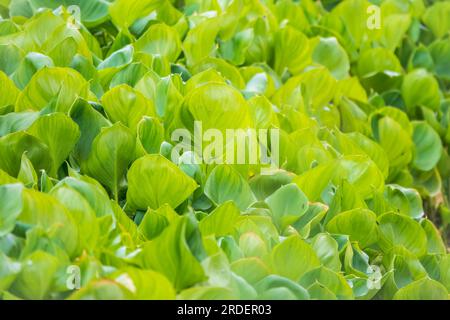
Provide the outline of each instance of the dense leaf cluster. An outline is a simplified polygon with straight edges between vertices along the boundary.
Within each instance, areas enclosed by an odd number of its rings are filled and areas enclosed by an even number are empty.
[[[400,0],[290,1],[216,0],[1,0],[0,23],[0,297],[4,299],[177,299],[447,299],[450,288],[450,259],[444,235],[450,218],[450,159],[447,148],[450,143],[450,1]],[[194,133],[194,121],[201,121],[204,129],[280,129],[279,169],[269,175],[260,173],[263,165],[191,163],[187,152],[174,162],[172,132],[182,127]],[[79,279],[81,289],[74,290]]]

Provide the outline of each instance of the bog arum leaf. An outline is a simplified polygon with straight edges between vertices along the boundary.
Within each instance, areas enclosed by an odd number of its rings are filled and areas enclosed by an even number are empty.
[[[346,51],[341,47],[336,38],[320,38],[312,53],[312,58],[314,62],[321,64],[329,69],[332,74],[335,78],[339,80],[345,78],[348,74],[350,67],[349,60]]]
[[[358,71],[361,76],[366,77],[372,76],[377,73],[389,72],[394,73],[401,73],[401,66],[399,62],[397,57],[390,51],[386,49],[380,47],[371,49],[364,52],[358,61]]]
[[[411,161],[412,155],[412,149],[413,143],[408,133],[401,125],[401,124],[389,116],[385,116],[376,122],[372,119],[372,130],[376,140],[377,140],[386,153],[388,157],[391,168],[392,167],[405,165]]]
[[[215,39],[219,30],[219,26],[217,18],[205,19],[202,23],[201,23],[190,29],[183,42],[183,51],[186,57],[187,65],[192,66],[196,64],[206,57],[210,55],[214,48],[215,43],[214,42]]]
[[[164,140],[164,128],[160,121],[157,118],[144,116],[142,120],[138,124],[137,128],[138,144],[138,148],[142,148],[142,152],[151,154],[159,152],[161,145]]]
[[[10,258],[2,252],[0,252],[0,290],[4,291],[8,289],[15,279],[20,272],[22,267],[21,263],[17,262]]]
[[[298,236],[293,235],[288,238],[273,248],[271,256],[272,265],[275,273],[288,278],[294,281],[301,279],[304,274],[320,265],[320,261],[312,247]]]
[[[402,95],[405,101],[405,103],[408,109],[412,110],[416,107],[423,106],[433,110],[437,110],[440,103],[440,95],[438,83],[435,78],[424,69],[416,69],[405,76],[402,86]]]
[[[203,131],[212,128],[221,130],[237,128],[247,128],[250,123],[250,116],[249,109],[246,102],[239,91],[225,84],[212,82],[197,88],[189,93],[184,99],[182,110],[190,113],[190,117],[188,116],[181,121],[186,121],[186,127],[190,128],[193,127],[193,121],[190,121],[191,118],[202,123]]]
[[[69,117],[63,113],[55,113],[47,115],[43,115],[36,120],[27,131],[32,135],[38,138],[42,141],[49,147],[49,151],[52,161],[52,168],[51,175],[56,178],[57,171],[61,165],[68,156],[76,144],[80,135],[80,131],[76,123]]]
[[[307,66],[310,60],[311,48],[307,37],[301,32],[292,27],[288,26],[279,30],[275,35],[274,43],[275,47],[274,70],[281,76],[285,71],[289,71],[292,74],[298,74]]]
[[[308,209],[308,200],[304,193],[299,189],[297,185],[292,183],[281,187],[268,197],[265,201],[271,209],[275,222],[280,226],[280,230],[284,230],[287,226],[296,222]]]
[[[83,77],[75,70],[68,68],[50,67],[44,67],[34,74],[30,81],[20,94],[17,101],[16,107],[16,111],[39,110],[43,109],[51,103],[53,104],[53,111],[66,113],[78,97],[88,98],[88,89],[89,85]]]
[[[413,165],[420,170],[424,171],[428,171],[432,169],[438,162],[441,156],[442,150],[442,144],[439,135],[435,132],[433,128],[425,122],[420,121],[414,121],[413,124],[413,138],[414,144]]]
[[[357,241],[362,248],[364,248],[372,244],[378,240],[378,230],[376,220],[376,215],[371,211],[367,209],[354,209],[352,210],[340,213],[328,222],[326,227],[329,232],[337,234],[345,234],[350,236],[350,240]]]
[[[257,234],[253,232],[246,232],[241,235],[239,239],[239,247],[244,257],[263,257],[267,255],[267,246],[263,239]]]
[[[0,185],[0,198],[2,205],[0,209],[0,236],[4,236],[11,232],[14,228],[17,217],[19,216],[22,210],[23,205],[22,200],[22,192],[23,186],[20,184],[6,184],[4,185]]]
[[[417,219],[421,218],[424,214],[421,197],[419,193],[414,189],[405,188],[398,185],[387,185],[385,192],[385,197],[388,202],[401,213],[411,217]]]
[[[37,71],[45,67],[53,67],[54,64],[51,58],[46,55],[36,52],[29,52],[23,59],[20,64],[15,71],[11,76],[11,77],[15,83],[20,89],[24,89],[30,80]]]
[[[45,299],[47,296],[54,282],[55,274],[60,263],[57,258],[43,251],[36,251],[24,260],[23,268],[15,280],[11,289],[15,294],[27,299]]]
[[[37,186],[38,178],[36,172],[33,167],[33,165],[26,155],[26,151],[22,156],[20,168],[17,179],[18,178],[26,187],[31,188],[35,188],[36,184]]]
[[[247,182],[238,171],[237,171],[232,167],[228,165],[218,165],[210,174],[205,185],[205,194],[210,199],[217,204],[222,204],[230,200],[234,202],[239,209],[244,210],[247,208],[256,200]]]
[[[129,189],[128,187],[127,198],[128,204],[135,208],[144,209],[148,208],[157,209],[162,205],[167,203],[174,208],[178,206],[190,196],[197,187],[195,181],[188,176],[174,164],[160,155],[145,155],[134,162],[127,173]]]
[[[450,129],[449,1],[293,0],[269,1],[85,0],[0,0],[0,299],[431,299],[447,299],[450,286],[450,260],[446,240],[449,225]]]
[[[424,255],[427,249],[427,238],[425,232],[420,225],[420,224],[407,216],[393,213],[386,213],[378,218],[379,223],[380,237],[379,245],[380,245],[384,252],[402,252],[403,250],[412,255],[418,257]]]
[[[69,210],[71,216],[75,221],[79,230],[82,231],[79,235],[80,246],[93,250],[95,247],[99,238],[99,227],[96,218],[96,214],[88,202],[81,193],[64,183],[60,183],[49,192],[54,197]]]
[[[170,62],[174,62],[179,55],[181,51],[181,42],[178,34],[176,30],[170,27],[163,23],[151,25],[146,31],[134,44],[136,51],[140,51],[145,52],[149,54],[156,55],[160,55],[167,58]]]
[[[338,244],[336,240],[333,237],[326,233],[320,233],[314,237],[311,244],[319,259],[324,266],[331,270],[337,272],[341,270],[341,263],[339,259]]]
[[[68,211],[60,202],[50,195],[28,189],[23,191],[23,206],[18,221],[26,224],[39,226],[48,231],[51,230],[55,238],[62,243],[63,247],[69,256],[76,255],[79,251],[79,231],[73,218]]]
[[[441,40],[437,41],[430,45],[429,49],[429,53],[432,59],[433,67],[436,74],[441,77],[445,79],[450,79],[450,71],[448,61],[446,58],[450,52],[450,40]]]
[[[16,113],[12,112],[4,115],[0,115],[0,136],[3,136],[15,132],[27,129],[39,116],[39,112],[26,112]]]
[[[29,134],[22,131],[9,134],[0,138],[0,154],[2,155],[0,158],[0,168],[15,178],[19,172],[22,155],[25,151],[28,157],[36,170],[45,169],[47,172],[52,166],[52,160],[48,146],[41,140]]]
[[[130,45],[128,45],[121,48],[121,49],[114,52],[107,58],[98,65],[96,69],[101,70],[112,68],[117,68],[122,67],[130,63],[133,59],[134,48]]]
[[[102,128],[111,126],[111,123],[106,119],[90,104],[86,100],[79,99],[74,104],[70,110],[69,115],[78,126],[80,130],[80,136],[77,143],[74,148],[73,153],[74,155],[80,162],[86,160],[90,152],[92,143],[94,139],[100,132]]]
[[[75,300],[115,300],[136,299],[136,297],[124,286],[114,281],[108,280],[100,280],[96,281],[92,281],[86,286],[72,294],[68,299]]]
[[[284,277],[276,275],[269,275],[257,283],[255,287],[260,295],[260,300],[265,298],[273,300],[274,299],[291,299],[306,300],[310,298],[308,291],[303,287],[296,282]]]
[[[126,287],[133,293],[138,300],[170,300],[175,298],[175,291],[172,285],[165,276],[157,272],[150,270],[143,270],[136,268],[129,267],[115,272],[112,276],[114,280]]]
[[[331,291],[338,299],[342,300],[353,299],[353,293],[351,288],[343,276],[325,267],[319,267],[308,272],[300,278],[299,284],[308,289],[315,284],[319,284],[324,287]],[[313,299],[316,292],[314,290],[310,293]]]
[[[0,81],[1,85],[0,90],[0,108],[11,105],[14,106],[16,102],[19,92],[18,88],[17,88],[12,80],[8,78],[8,77],[4,72],[0,71]]]
[[[172,221],[176,221],[180,216],[167,204],[162,206],[156,210],[148,209],[139,225],[138,229],[141,234],[149,240],[157,237]]]
[[[446,289],[443,285],[436,281],[427,277],[416,281],[400,289],[394,296],[394,300],[448,300],[448,293]]]
[[[149,242],[144,245],[140,258],[144,268],[152,269],[165,275],[170,280],[177,291],[184,289],[199,281],[204,280],[204,272],[199,262],[192,253],[187,243],[186,238],[188,219],[185,217],[174,222],[162,232],[160,236]]]
[[[145,116],[155,116],[155,110],[152,101],[147,99],[139,92],[127,85],[120,85],[113,88],[104,94],[102,98],[103,107],[112,123],[121,122],[128,127],[134,132],[139,122]]]
[[[114,23],[121,28],[126,29],[137,19],[145,16],[149,14],[154,10],[162,5],[166,0],[131,0],[133,1],[125,0],[118,0],[113,3],[109,8],[109,12]]]
[[[214,210],[207,216],[201,220],[199,224],[199,228],[203,236],[207,236],[213,234],[218,237],[227,235],[233,231],[234,225],[240,217],[240,211],[232,201],[228,201],[219,206]]]
[[[268,275],[270,271],[266,265],[257,257],[252,257],[248,258],[244,258],[234,261],[230,266],[231,270],[236,274],[242,277],[250,284],[255,284],[262,279]]]
[[[431,29],[434,34],[439,38],[443,37],[450,29],[450,25],[449,20],[445,18],[450,14],[450,4],[446,2],[437,2],[432,5],[428,7],[423,16],[423,20],[427,26]]]
[[[112,126],[102,130],[92,143],[92,150],[83,166],[89,175],[95,178],[108,188],[112,193],[115,199],[118,199],[118,194],[128,166],[134,158],[135,150],[135,138],[131,131],[120,123],[117,123]]]
[[[425,232],[427,237],[427,245],[428,249],[427,252],[431,254],[435,253],[436,254],[445,254],[446,252],[446,247],[443,241],[439,232],[430,220],[426,219],[425,219],[421,221],[421,225]]]
[[[18,179],[14,178],[8,174],[4,171],[0,169],[0,185],[10,184],[19,183],[21,182]]]

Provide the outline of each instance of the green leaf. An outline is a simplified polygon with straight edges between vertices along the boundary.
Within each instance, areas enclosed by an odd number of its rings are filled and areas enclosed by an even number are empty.
[[[117,123],[112,126],[102,130],[92,143],[92,149],[87,160],[83,163],[83,167],[88,174],[96,179],[106,186],[112,193],[115,199],[118,199],[120,188],[123,183],[124,177],[128,166],[134,158],[135,150],[135,138],[131,131],[120,123]]]
[[[320,261],[312,247],[298,236],[291,236],[274,247],[271,254],[272,265],[275,273],[288,278],[294,281],[298,281],[304,274],[320,265]],[[291,266],[297,266],[294,268]]]
[[[401,213],[411,217],[417,219],[421,218],[424,214],[424,212],[422,204],[422,200],[417,190],[413,189],[405,188],[398,185],[386,185],[385,195],[387,202],[395,208]]]
[[[86,81],[79,73],[72,69],[68,68],[48,67],[44,67],[35,74],[19,96],[16,105],[16,111],[40,110],[46,107],[51,103],[53,104],[53,111],[60,112],[67,112],[78,97],[87,98],[89,85]]]
[[[110,280],[99,280],[97,281],[92,281],[86,286],[77,291],[68,298],[71,300],[126,300],[137,299],[126,287],[114,281]]]
[[[23,58],[18,67],[14,69],[16,71],[10,76],[15,83],[20,89],[24,89],[30,81],[35,73],[39,70],[45,67],[53,67],[54,64],[51,58],[46,55],[36,52],[30,52]]]
[[[146,16],[159,7],[166,1],[164,0],[118,0],[109,6],[109,12],[114,23],[121,28],[126,29],[131,26],[133,22],[139,18]]]
[[[435,167],[439,160],[441,156],[442,150],[442,144],[439,135],[435,132],[433,128],[425,122],[421,121],[413,121],[413,139],[414,143],[413,164],[417,169],[424,171],[428,171]]]
[[[372,129],[374,136],[386,153],[391,167],[403,166],[410,162],[412,157],[412,150],[413,142],[408,133],[401,125],[401,124],[388,115],[376,121],[374,117],[372,121]]]
[[[188,66],[192,66],[196,64],[206,57],[210,55],[214,49],[215,39],[219,30],[219,22],[217,18],[210,18],[212,19],[207,19],[190,29],[183,42],[183,50],[186,60]]]
[[[22,267],[21,263],[17,262],[16,262],[12,259],[11,259],[2,252],[0,252],[0,290],[3,291],[7,290],[12,283],[20,272]]]
[[[175,291],[172,285],[165,276],[157,272],[150,270],[142,270],[137,268],[129,267],[128,268],[122,269],[114,273],[111,277],[117,282],[121,284],[132,292],[138,300],[170,300],[175,299]]]
[[[436,2],[429,7],[427,9],[422,18],[425,23],[432,31],[436,37],[441,38],[450,30],[450,22],[446,18],[450,12],[450,4],[446,2]]]
[[[130,45],[128,45],[114,52],[108,57],[100,63],[97,67],[98,70],[104,70],[105,74],[109,69],[113,69],[125,66],[132,62],[133,59],[134,47]]]
[[[188,300],[230,300],[235,299],[235,297],[230,289],[221,287],[214,287],[205,286],[201,287],[193,287],[182,291],[179,295],[179,299]]]
[[[361,77],[367,78],[373,76],[378,73],[384,73],[396,75],[396,74],[401,73],[402,69],[397,57],[391,51],[384,48],[378,47],[380,48],[375,48],[364,51],[361,56],[358,60],[358,72]]]
[[[226,129],[247,128],[250,120],[249,109],[246,102],[239,91],[228,85],[221,83],[212,82],[199,87],[190,92],[185,98],[182,108],[182,111],[189,112],[190,116],[186,115],[182,120],[187,128],[193,128],[193,123],[192,118],[197,121],[201,121],[203,130],[214,129],[222,130],[224,133]]]
[[[50,291],[55,278],[56,271],[59,265],[59,261],[54,256],[42,251],[35,251],[24,261],[22,270],[12,285],[11,290],[13,293],[26,299],[45,299]]]
[[[315,284],[319,284],[324,287],[331,291],[338,299],[342,300],[353,299],[353,292],[346,280],[343,276],[325,267],[319,267],[308,272],[300,278],[299,284],[308,289]],[[310,293],[312,298],[315,298],[316,291],[311,289]]]
[[[144,245],[140,256],[140,260],[144,268],[152,269],[165,275],[170,280],[177,291],[184,289],[200,281],[204,280],[204,272],[199,262],[194,256],[191,251],[186,240],[187,226],[188,221],[186,216],[172,223],[163,231],[161,235]]]
[[[240,210],[245,210],[256,200],[247,182],[238,171],[237,171],[232,167],[228,165],[218,165],[210,174],[205,185],[205,195],[215,203],[219,205],[231,200],[233,201]]]
[[[149,240],[151,240],[155,238],[169,225],[171,221],[175,220],[179,217],[177,213],[173,211],[173,209],[167,205],[164,205],[156,210],[148,209],[139,225],[138,230],[143,236]]]
[[[232,201],[228,201],[219,206],[215,209],[208,215],[201,220],[199,224],[199,228],[203,236],[207,236],[213,234],[217,237],[224,236],[232,232],[234,228],[236,223],[240,216],[240,211]]]
[[[8,77],[4,72],[0,71],[0,85],[1,83],[0,92],[0,108],[11,105],[14,106],[15,104],[20,91],[18,89],[15,85],[14,82],[10,79]]]
[[[155,109],[152,101],[146,98],[139,92],[127,85],[120,85],[113,88],[104,94],[102,98],[103,107],[112,123],[121,122],[135,132],[138,124],[144,116],[155,116]]]
[[[338,273],[341,269],[341,263],[339,258],[338,243],[333,237],[326,233],[321,233],[317,235],[312,239],[311,245],[313,249],[316,253],[319,259],[324,266]]]
[[[43,169],[47,171],[52,167],[52,161],[49,149],[46,144],[39,139],[29,134],[22,131],[9,134],[0,138],[0,153],[3,157],[0,157],[0,168],[13,177],[17,177],[19,172],[22,155],[25,152],[36,170]]]
[[[23,192],[23,209],[18,219],[19,222],[42,227],[46,232],[50,232],[53,238],[61,244],[63,248],[69,256],[75,256],[80,253],[79,250],[79,231],[73,218],[70,213],[60,202],[50,195],[29,189],[25,189]]]
[[[425,233],[420,224],[407,216],[393,213],[386,213],[379,217],[379,225],[380,235],[379,246],[386,252],[401,252],[405,251],[410,254],[417,257],[423,256],[426,252],[427,248],[427,238]]]
[[[429,52],[431,56],[434,70],[437,75],[438,76],[448,80],[450,77],[450,71],[448,59],[445,58],[450,54],[450,40],[439,40],[432,43],[429,48]]]
[[[162,144],[164,140],[164,128],[160,121],[157,118],[144,116],[142,120],[138,124],[137,128],[138,144],[139,144],[138,148],[142,148],[142,152],[151,154],[158,153]]]
[[[264,277],[268,276],[270,272],[267,266],[257,257],[251,257],[249,258],[244,258],[234,261],[230,266],[231,270],[236,274],[244,278],[248,283],[253,285],[264,278]]]
[[[91,206],[87,199],[79,191],[72,187],[63,180],[50,190],[50,194],[69,210],[71,217],[74,219],[79,231],[80,231],[79,236],[80,245],[85,249],[93,250],[97,246],[99,239],[99,225],[96,217],[96,213]]]
[[[36,172],[33,167],[33,165],[26,155],[26,153],[25,152],[22,156],[20,168],[17,179],[18,178],[26,187],[31,188],[35,188],[37,184],[38,180],[38,178]]]
[[[130,168],[127,175],[129,188],[128,187],[127,198],[128,204],[133,207],[146,210],[148,207],[155,209],[166,203],[175,208],[190,196],[197,187],[196,182],[183,172],[174,164],[160,155],[147,155],[135,161]]]
[[[13,112],[0,116],[0,136],[2,136],[15,132],[27,129],[39,116],[39,112],[24,112],[18,113]]]
[[[281,187],[277,190],[265,200],[272,212],[275,223],[277,223],[281,230],[283,230],[288,226],[296,222],[308,209],[308,199],[296,184],[292,183]]]
[[[275,35],[274,44],[275,49],[274,58],[274,70],[281,76],[286,70],[295,75],[300,73],[308,64],[310,60],[311,50],[308,38],[301,32],[289,26],[287,26],[277,31]]]
[[[431,221],[427,219],[425,219],[421,221],[421,225],[425,232],[427,237],[427,253],[432,254],[445,254],[446,252],[446,247],[443,241],[440,233]]]
[[[314,48],[312,55],[313,61],[327,67],[334,77],[339,80],[345,78],[348,74],[350,67],[349,59],[345,50],[341,47],[336,38],[320,38],[317,44]]]
[[[435,78],[424,69],[417,69],[407,74],[403,80],[402,89],[402,95],[406,105],[409,110],[412,110],[416,107],[423,106],[433,110],[437,110],[440,104],[440,92],[438,83]]]
[[[374,243],[378,240],[378,230],[376,220],[376,215],[371,211],[367,209],[355,209],[340,213],[330,220],[326,227],[328,232],[339,234],[349,235],[352,241],[357,241],[362,248],[364,248]]]
[[[56,178],[57,171],[61,165],[66,159],[76,144],[80,136],[80,131],[76,123],[68,116],[62,113],[52,113],[54,114],[44,115],[38,118],[31,126],[28,130],[30,134],[38,138],[42,141],[49,147],[49,151],[52,162],[52,168],[51,175]]]
[[[17,217],[21,214],[23,205],[22,200],[22,192],[23,186],[20,184],[7,184],[3,185],[0,185],[0,201],[2,205],[0,209],[0,238],[10,233],[14,228]]]
[[[134,44],[136,51],[141,51],[153,55],[160,55],[166,58],[171,62],[175,61],[179,55],[181,51],[181,42],[178,34],[176,30],[170,27],[163,23],[159,23],[151,26],[146,31]]]
[[[287,278],[282,277],[277,275],[269,275],[257,283],[255,287],[260,295],[258,299],[264,299],[275,300],[279,299],[284,300],[284,299],[293,300],[308,300],[310,297],[307,290],[303,287],[297,283]]]
[[[81,162],[87,159],[90,152],[93,140],[100,132],[102,128],[111,126],[111,123],[106,119],[85,100],[79,99],[75,103],[70,110],[69,115],[78,126],[80,130],[80,136],[77,143],[74,148],[73,153],[74,157]]]
[[[394,296],[394,300],[448,300],[448,293],[446,289],[443,285],[436,281],[426,277],[420,280],[418,280],[400,289]]]

